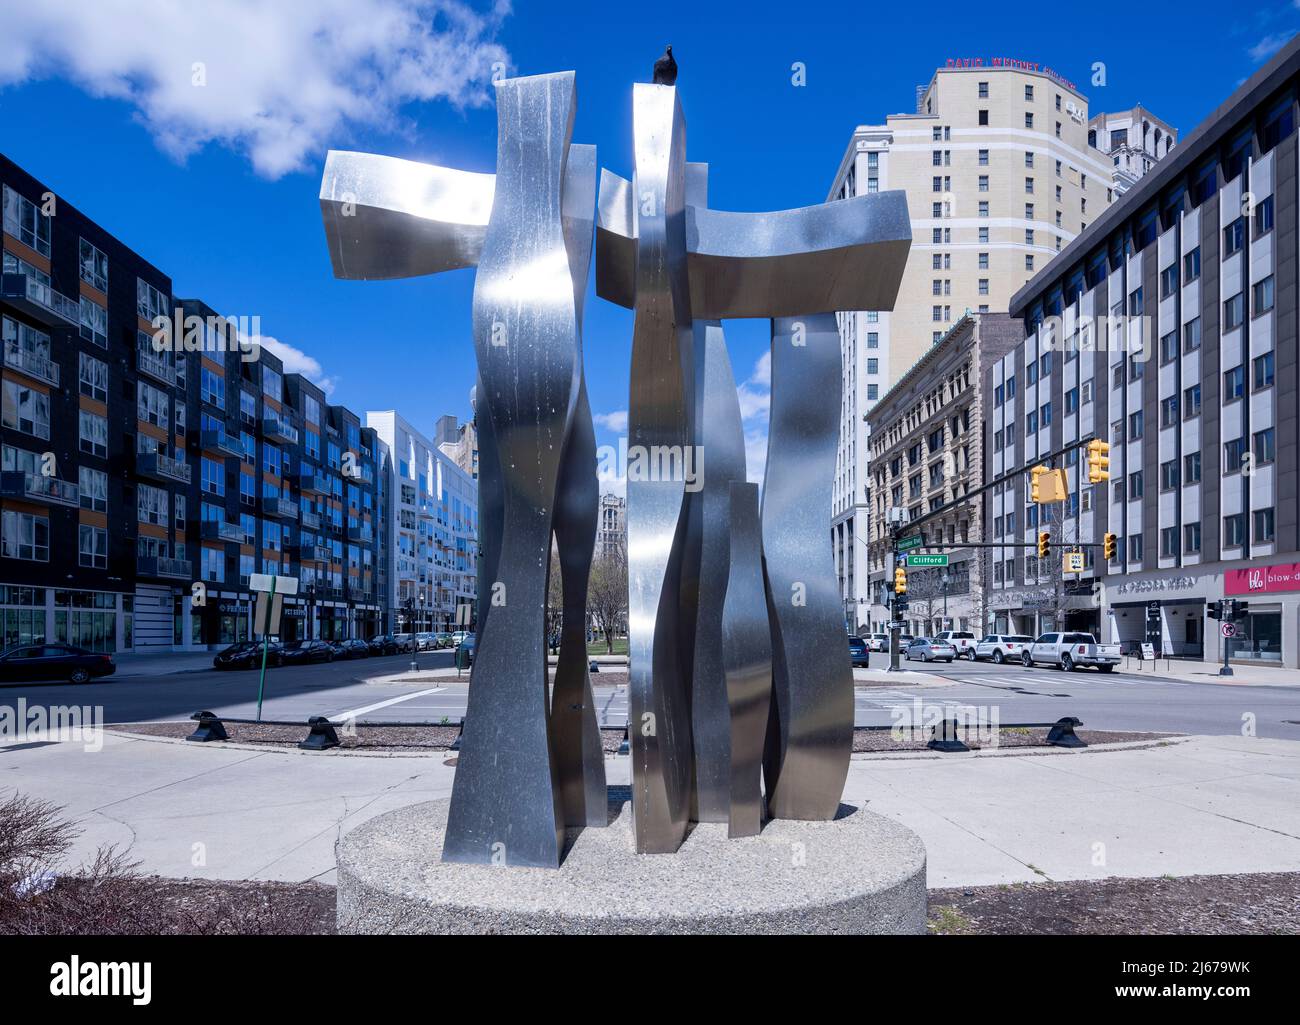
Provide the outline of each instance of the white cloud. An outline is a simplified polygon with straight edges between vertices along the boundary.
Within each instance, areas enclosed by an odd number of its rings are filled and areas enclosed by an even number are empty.
[[[737,392],[742,419],[746,421],[767,419],[770,401],[771,363],[770,351],[766,351],[757,361],[749,379],[737,386]]]
[[[1261,63],[1272,57],[1292,38],[1290,34],[1284,33],[1277,33],[1266,36],[1248,51],[1249,55],[1254,62]]]
[[[595,414],[593,418],[596,424],[618,434],[626,433],[628,425],[628,410],[620,410],[607,413]]]
[[[277,0],[41,0],[37,3],[2,2],[4,28],[0,35],[0,86],[53,76],[66,76],[91,95],[127,101],[163,151],[181,161],[213,141],[245,153],[258,174],[272,179],[304,167],[359,126],[391,131],[400,127],[399,107],[411,101],[446,100],[460,107],[487,104],[494,62],[509,67],[508,53],[493,38],[509,9],[509,0],[495,0],[487,12],[476,11],[464,0],[316,0],[306,3]]]
[[[251,337],[250,342],[261,346],[281,359],[285,374],[294,373],[303,375],[323,390],[327,397],[332,395],[335,389],[337,377],[326,377],[319,361],[293,346],[268,336],[259,335]]]

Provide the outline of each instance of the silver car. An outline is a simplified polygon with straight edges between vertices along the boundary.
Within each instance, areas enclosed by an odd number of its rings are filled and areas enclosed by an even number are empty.
[[[956,647],[951,642],[925,637],[919,637],[912,640],[908,645],[905,651],[906,660],[919,659],[923,662],[938,661],[953,662],[957,655]]]

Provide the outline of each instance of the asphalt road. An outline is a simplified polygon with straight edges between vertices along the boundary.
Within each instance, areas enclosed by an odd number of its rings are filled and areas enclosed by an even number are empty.
[[[1266,687],[1180,682],[1118,672],[1104,675],[1088,669],[1067,674],[1053,669],[957,662],[951,665],[931,664],[925,670],[954,682],[951,687],[856,687],[855,722],[859,725],[890,725],[905,715],[924,722],[940,709],[1004,723],[1053,721],[1065,715],[1077,716],[1090,728],[1238,736],[1251,723],[1257,736],[1300,740],[1300,687]],[[313,714],[370,721],[458,721],[465,711],[468,683],[453,680],[394,685],[365,684],[364,678],[401,673],[409,665],[410,655],[268,670],[263,718],[301,722]],[[256,712],[257,672],[190,671],[167,676],[110,678],[80,687],[64,684],[0,686],[0,705],[14,705],[21,696],[31,705],[102,705],[104,723],[187,719],[195,710],[208,709],[233,718],[252,718]],[[627,689],[596,682],[597,713],[603,725],[621,727],[627,722]],[[452,653],[445,651],[418,656],[423,668],[451,667]]]

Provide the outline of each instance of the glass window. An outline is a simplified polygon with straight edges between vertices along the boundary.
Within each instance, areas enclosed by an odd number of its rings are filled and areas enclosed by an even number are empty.
[[[38,206],[5,185],[3,191],[3,215],[4,231],[17,239],[25,245],[46,257],[51,256],[51,243],[50,220]]]
[[[87,466],[79,466],[79,475],[80,504],[82,508],[100,512],[107,512],[107,474],[103,471]]]
[[[108,265],[106,255],[83,237],[79,242],[80,272],[81,280],[101,292],[106,293],[108,288]]]
[[[106,458],[108,446],[108,423],[107,418],[82,410],[79,413],[79,447],[80,451],[93,455]]]
[[[108,315],[107,309],[82,295],[80,299],[80,321],[79,332],[81,338],[102,348],[107,348]]]
[[[84,524],[79,524],[79,565],[83,567],[96,568],[107,568],[107,531],[102,528]]]
[[[47,518],[18,511],[4,510],[0,522],[0,533],[2,537],[0,552],[4,557],[34,561],[49,561],[49,524]]]
[[[0,421],[6,427],[46,440],[50,438],[50,399],[48,395],[25,386],[14,380],[4,380],[3,387],[2,410]]]

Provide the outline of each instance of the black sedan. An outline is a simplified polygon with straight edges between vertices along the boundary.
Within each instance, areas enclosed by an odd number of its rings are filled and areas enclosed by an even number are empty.
[[[337,657],[334,646],[329,642],[321,640],[296,640],[284,644],[276,660],[276,665],[300,665],[323,662],[332,662]]]
[[[369,652],[372,656],[390,655],[399,654],[399,644],[396,638],[390,633],[373,638],[368,642]]]
[[[214,668],[220,670],[253,669],[260,668],[262,663],[263,645],[260,641],[238,642],[218,653],[213,660]],[[283,647],[278,641],[272,640],[266,645],[266,665],[271,666],[278,664],[278,657]]]
[[[474,658],[476,647],[476,635],[473,633],[468,633],[457,649],[457,664],[460,665],[460,653],[464,653],[465,657],[464,663],[464,667],[468,668],[473,665]]]
[[[78,684],[87,683],[94,677],[111,675],[117,670],[111,655],[90,652],[74,646],[62,644],[17,645],[0,653],[0,682],[22,682],[46,680],[65,680]]]
[[[869,646],[862,638],[850,636],[848,640],[851,663],[852,667],[869,667]]]
[[[335,643],[337,657],[348,659],[361,659],[369,657],[370,653],[369,645],[365,641],[358,639],[349,639]]]

